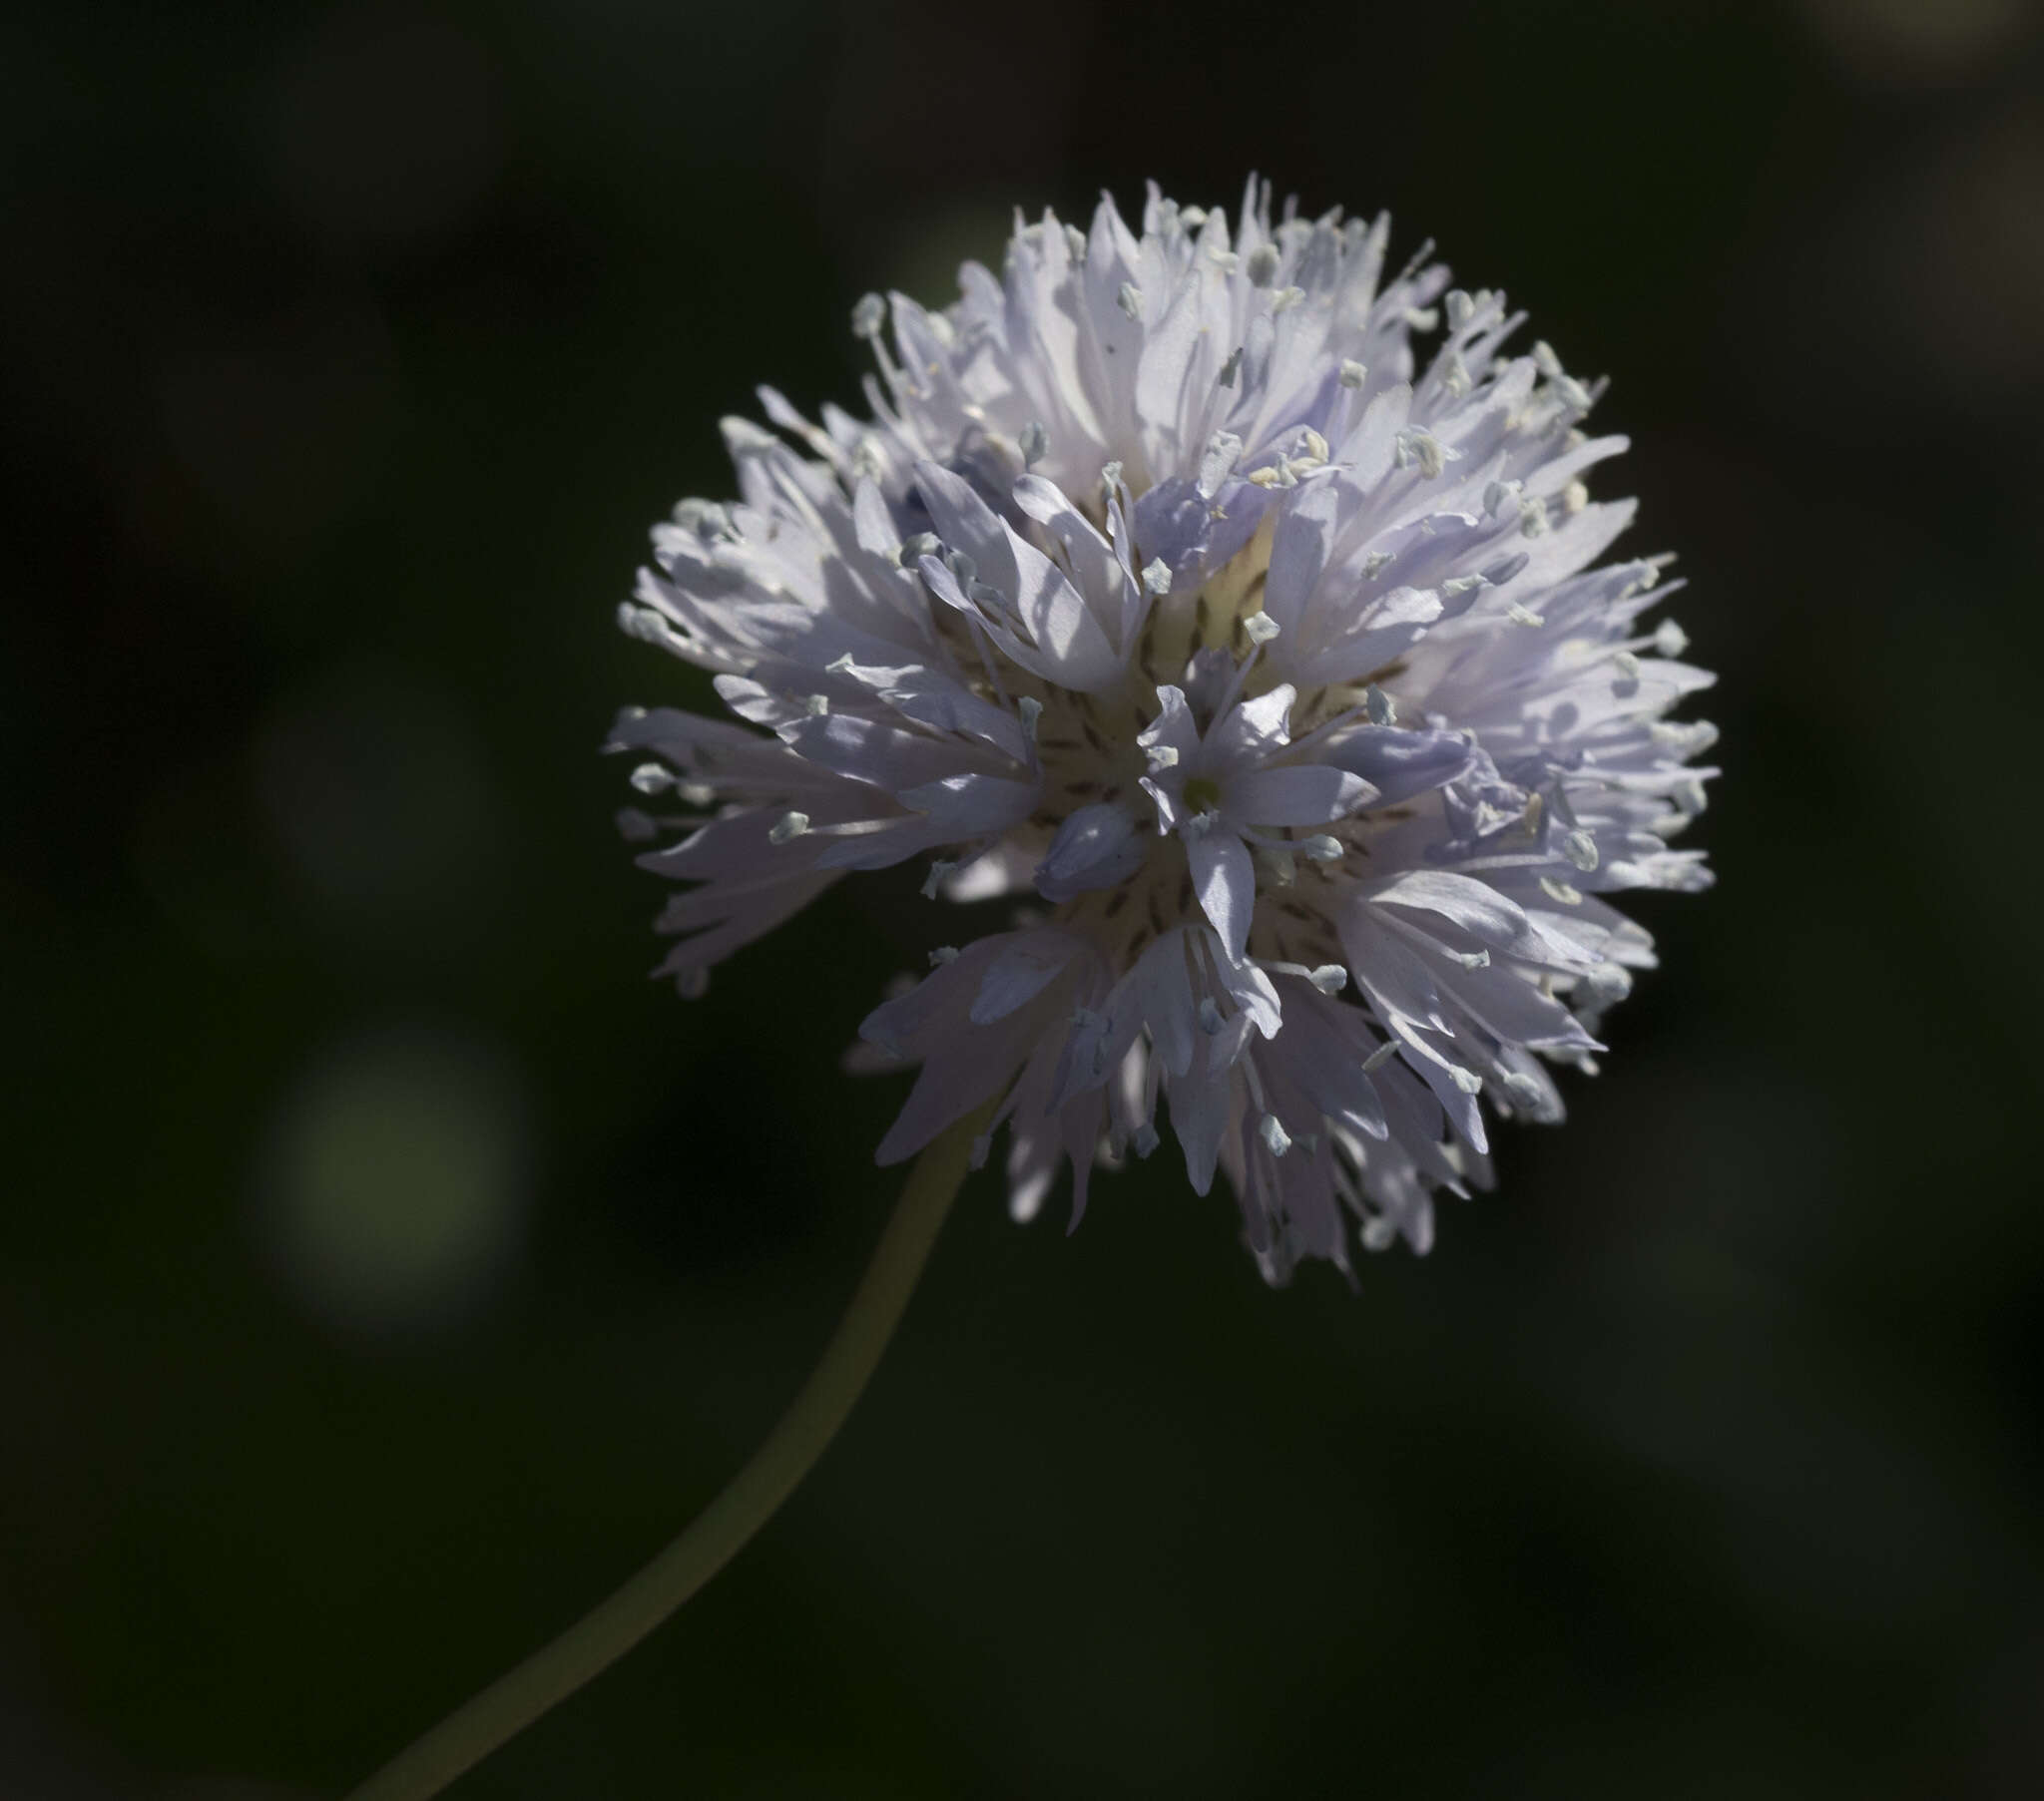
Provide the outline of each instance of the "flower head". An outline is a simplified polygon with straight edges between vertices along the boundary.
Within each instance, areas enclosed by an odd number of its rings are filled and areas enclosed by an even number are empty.
[[[992,1101],[1017,1216],[1031,1215],[1068,1159],[1080,1216],[1094,1163],[1155,1150],[1161,1102],[1198,1191],[1225,1169],[1265,1275],[1280,1281],[1300,1258],[1432,1241],[1431,1194],[1490,1184],[1485,1113],[1559,1120],[1553,1064],[1592,1069],[1597,1017],[1653,959],[1650,937],[1609,903],[1617,890],[1706,886],[1700,854],[1667,844],[1701,810],[1710,727],[1664,716],[1711,677],[1681,661],[1682,633],[1639,623],[1668,592],[1658,559],[1599,564],[1634,508],[1589,500],[1585,476],[1626,442],[1580,428],[1596,397],[1542,344],[1507,353],[1520,322],[1497,292],[1456,290],[1426,252],[1386,278],[1387,221],[1271,219],[1269,190],[1253,182],[1238,219],[1149,196],[1139,236],[1104,200],[1089,227],[1018,222],[1000,276],[970,263],[947,310],[869,294],[852,312],[878,363],[864,422],[828,406],[814,425],[768,388],[761,400],[778,434],[728,420],[741,502],[684,502],[656,539],[625,629],[709,670],[738,724],[665,708],[622,713],[612,747],[649,755],[633,782],[709,812],[625,819],[633,836],[681,835],[641,861],[684,883],[660,923],[679,938],[662,969],[694,993],[716,963],[850,873],[926,858],[935,937],[941,902],[1026,897],[1012,928],[934,951],[929,975],[861,1027],[876,1056],[922,1067],[880,1159],[907,1157],[953,1121]]]

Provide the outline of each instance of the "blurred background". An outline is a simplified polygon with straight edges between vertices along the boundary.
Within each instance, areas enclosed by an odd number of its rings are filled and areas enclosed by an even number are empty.
[[[1640,901],[1667,963],[1612,1020],[1613,1055],[1562,1130],[1504,1133],[1501,1193],[1444,1212],[1439,1251],[1263,1289],[1226,1196],[1190,1196],[1168,1157],[1099,1187],[1083,1230],[1010,1225],[989,1178],[967,1190],[880,1378],[815,1478],[681,1620],[462,1784],[460,1797],[550,1797],[2032,1796],[2044,1788],[2044,1226],[2032,1139],[2040,1087],[2032,739],[2044,626],[2044,44],[2023,0],[1518,0],[1346,9],[510,1],[505,4],[20,7],[0,27],[5,657],[1,657],[0,1795],[265,1801],[333,1795],[639,1566],[755,1447],[834,1323],[896,1188],[869,1156],[904,1084],[839,1074],[839,1053],[888,975],[921,959],[888,886],[846,891],[735,962],[693,1006],[645,980],[662,889],[613,834],[626,768],[596,751],[618,702],[705,701],[702,679],[613,630],[649,528],[681,495],[730,491],[715,422],[769,379],[805,408],[858,394],[848,306],[871,286],[943,299],[962,256],[995,259],[1014,204],[1083,219],[1101,188],[1234,206],[1253,167],[1311,211],[1392,209],[1400,250],[1432,233],[1464,281],[1505,286],[1574,368],[1615,378],[1598,420],[1636,440],[1602,490],[1642,495],[1636,551],[1678,550],[1726,773],[1704,827],[1720,889]]]

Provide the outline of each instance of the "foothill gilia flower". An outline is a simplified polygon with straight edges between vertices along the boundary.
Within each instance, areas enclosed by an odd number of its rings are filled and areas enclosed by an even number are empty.
[[[1649,935],[1612,905],[1623,889],[1704,887],[1702,853],[1669,845],[1702,809],[1712,727],[1667,716],[1708,681],[1672,621],[1646,630],[1666,558],[1602,562],[1634,506],[1590,499],[1587,477],[1626,442],[1583,429],[1596,396],[1543,342],[1508,350],[1521,322],[1496,291],[1459,289],[1426,251],[1388,270],[1386,220],[1272,218],[1269,189],[1253,182],[1238,217],[1149,196],[1138,234],[1105,200],[1088,227],[1019,221],[999,274],[969,263],[948,309],[869,294],[852,313],[877,362],[864,420],[827,406],[816,424],[766,388],[767,429],[727,421],[741,499],[680,505],[622,617],[626,630],[712,672],[733,719],[627,708],[611,747],[642,756],[633,784],[692,810],[623,815],[648,868],[682,882],[660,924],[678,939],[662,970],[695,993],[713,966],[849,875],[920,859],[936,940],[945,904],[1015,897],[1011,928],[932,949],[930,973],[863,1023],[868,1060],[921,1066],[879,1157],[902,1159],[990,1101],[1015,1214],[1030,1216],[1069,1160],[1077,1221],[1095,1164],[1153,1153],[1167,1125],[1197,1191],[1225,1171],[1265,1276],[1281,1282],[1300,1259],[1432,1242],[1434,1196],[1491,1184],[1487,1116],[1559,1120],[1555,1065],[1594,1069],[1599,1016],[1654,959]]]

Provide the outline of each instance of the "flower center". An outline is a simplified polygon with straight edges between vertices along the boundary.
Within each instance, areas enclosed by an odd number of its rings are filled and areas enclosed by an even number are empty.
[[[1190,779],[1184,784],[1183,794],[1187,807],[1195,812],[1206,812],[1218,808],[1221,798],[1220,783],[1212,777],[1199,776]]]

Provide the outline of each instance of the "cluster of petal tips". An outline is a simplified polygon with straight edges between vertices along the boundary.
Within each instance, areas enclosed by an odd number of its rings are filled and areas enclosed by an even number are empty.
[[[1432,1241],[1432,1195],[1491,1183],[1485,1114],[1558,1121],[1557,1064],[1593,1071],[1598,1017],[1654,959],[1649,935],[1610,904],[1621,889],[1704,887],[1701,853],[1668,843],[1702,810],[1711,725],[1666,716],[1711,676],[1682,661],[1683,632],[1640,622],[1670,591],[1660,558],[1600,563],[1634,508],[1590,499],[1585,477],[1626,442],[1582,429],[1597,396],[1542,343],[1506,350],[1521,322],[1497,292],[1457,289],[1427,248],[1386,278],[1387,220],[1272,218],[1270,191],[1253,180],[1238,218],[1149,195],[1140,235],[1103,200],[1088,228],[1018,220],[1000,275],[970,262],[948,309],[868,294],[851,318],[876,360],[865,421],[826,406],[817,425],[762,389],[772,432],[727,421],[742,500],[679,505],[621,618],[626,630],[710,671],[737,723],[670,708],[625,710],[611,747],[640,754],[633,785],[692,810],[621,815],[648,868],[684,882],[660,922],[679,938],[661,971],[698,993],[712,965],[852,873],[925,858],[934,940],[944,904],[1018,897],[999,930],[931,950],[929,974],[864,1021],[861,1064],[922,1066],[879,1157],[899,1160],[990,1100],[1017,1217],[1031,1216],[1069,1158],[1077,1223],[1094,1165],[1156,1150],[1160,1100],[1197,1191],[1225,1169],[1261,1269],[1281,1282],[1299,1259]]]

